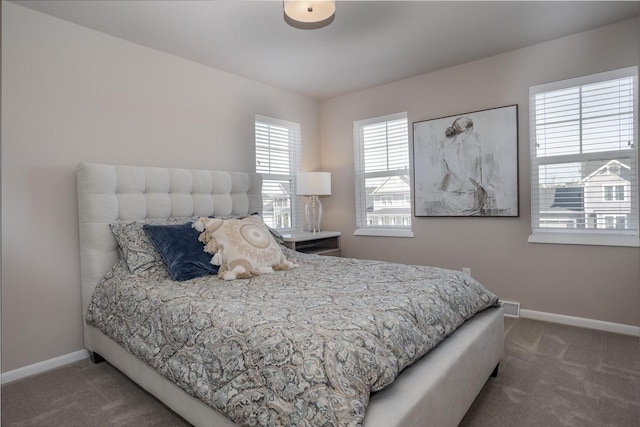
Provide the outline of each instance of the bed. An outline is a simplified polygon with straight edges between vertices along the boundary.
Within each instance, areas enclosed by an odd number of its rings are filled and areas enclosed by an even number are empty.
[[[249,173],[129,166],[82,163],[77,170],[83,319],[96,317],[94,294],[107,287],[115,272],[123,269],[118,245],[108,225],[116,221],[137,221],[152,218],[165,219],[172,218],[241,216],[262,210],[261,175]],[[391,382],[378,379],[375,392],[365,398],[364,406],[356,401],[343,412],[355,416],[339,419],[337,425],[392,426],[456,426],[460,421],[489,377],[496,374],[503,350],[503,330],[502,309],[494,304],[465,319],[455,331],[443,329],[444,339],[422,357],[395,366],[400,375]],[[139,355],[116,333],[109,336],[98,327],[83,321],[85,346],[95,361],[106,360],[195,426],[235,426],[229,418],[209,405],[216,400],[209,384],[198,383],[204,398],[196,390],[169,381],[168,376],[175,380],[176,375],[167,373],[167,368],[152,367],[152,363]],[[298,269],[258,277],[252,285],[246,279],[226,288],[230,282],[223,281],[189,284],[200,292],[204,289],[215,289],[215,298],[247,288],[243,298],[256,294],[255,289],[272,290],[272,296],[294,288],[282,288],[304,282],[308,288],[317,290],[327,286],[330,294],[327,298],[340,297],[340,287],[332,288],[331,272],[334,267],[373,272],[381,277],[386,274],[404,278],[404,288],[423,290],[414,284],[415,275],[433,275],[450,280],[463,280],[465,285],[476,286],[475,282],[459,273],[428,267],[415,267],[369,261],[342,259],[299,254],[289,251],[286,255],[299,264]],[[143,292],[147,296],[159,291],[152,285]],[[314,275],[309,272],[314,268],[324,274]],[[337,408],[339,398],[334,396],[332,405]],[[312,425],[306,420],[301,420],[298,425]],[[309,277],[321,278],[316,284]],[[164,287],[171,288],[170,282],[165,281]],[[112,295],[125,294],[118,289]]]

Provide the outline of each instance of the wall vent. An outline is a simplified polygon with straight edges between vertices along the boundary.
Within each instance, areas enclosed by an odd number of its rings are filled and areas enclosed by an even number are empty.
[[[520,308],[520,304],[519,302],[507,301],[500,300],[500,302],[502,306],[504,311],[504,315],[510,317],[519,317]]]

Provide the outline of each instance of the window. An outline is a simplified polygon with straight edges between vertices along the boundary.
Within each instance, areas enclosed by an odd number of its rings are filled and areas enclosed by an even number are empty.
[[[612,216],[605,216],[605,228],[609,229],[613,229],[614,227],[614,219],[616,219]]]
[[[265,223],[271,227],[281,230],[296,229],[300,216],[298,199],[295,195],[296,177],[300,164],[301,138],[300,125],[292,122],[256,115],[255,120],[255,138],[256,172],[263,175],[263,216]]]
[[[635,246],[640,246],[638,234],[638,150],[636,141],[638,117],[637,80],[637,66],[624,69],[531,87],[530,94],[532,233],[529,242]]]
[[[604,200],[607,201],[612,201],[613,199],[613,186],[604,186]]]
[[[605,228],[608,229],[622,229],[622,230],[626,228],[626,217],[624,216],[605,216]]]
[[[614,201],[614,189],[615,191],[615,200],[620,201],[624,201],[624,185],[619,185],[615,186],[604,186],[604,201]]]
[[[391,206],[393,203],[393,196],[385,195],[381,196],[379,196],[381,202],[383,206]]]
[[[616,219],[616,229],[626,229],[626,217],[624,216],[617,216]]]
[[[407,113],[401,113],[354,122],[355,180],[356,202],[356,235],[365,235],[413,237],[411,229],[411,206],[393,202],[396,200],[410,200],[410,184],[408,130]]]

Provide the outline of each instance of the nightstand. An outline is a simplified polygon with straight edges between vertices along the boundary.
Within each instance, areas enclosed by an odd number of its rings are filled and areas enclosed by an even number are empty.
[[[310,232],[297,232],[282,233],[284,245],[293,250],[305,253],[332,256],[341,256],[340,237],[342,233],[335,231],[322,231],[314,233]]]

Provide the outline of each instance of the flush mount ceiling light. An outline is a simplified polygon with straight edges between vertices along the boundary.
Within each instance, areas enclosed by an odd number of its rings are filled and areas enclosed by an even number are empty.
[[[317,29],[328,25],[334,20],[336,7],[335,0],[283,0],[284,16],[285,21],[290,25],[296,28],[305,29]]]

